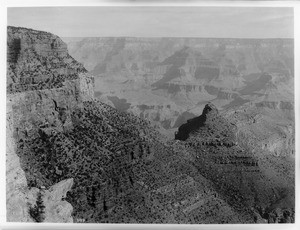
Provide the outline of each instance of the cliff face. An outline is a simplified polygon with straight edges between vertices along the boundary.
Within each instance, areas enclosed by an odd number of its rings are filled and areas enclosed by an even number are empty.
[[[13,136],[14,124],[12,118],[12,110],[11,106],[7,103],[6,113],[7,118],[6,127],[6,199],[7,221],[16,221],[25,222],[30,221],[30,219],[27,204],[26,206],[27,186],[27,181],[25,176],[25,172],[21,169],[19,158],[16,153],[16,145],[15,140]]]
[[[9,118],[13,124],[13,134],[15,138],[20,139],[25,136],[34,135],[41,129],[50,132],[52,128],[60,130],[70,128],[70,113],[72,109],[82,106],[82,102],[93,99],[93,78],[87,72],[82,65],[75,61],[68,53],[65,45],[60,38],[49,33],[20,28],[8,27],[8,35],[7,90],[8,94],[7,98],[9,110]],[[18,41],[18,45],[16,47],[16,41]]]
[[[58,37],[49,33],[22,28],[8,27],[7,34],[7,43],[8,47],[7,60],[7,168],[7,221],[30,221],[27,202],[32,191],[32,186],[28,186],[28,181],[22,168],[23,163],[17,155],[19,141],[31,137],[37,136],[42,130],[47,133],[57,130],[64,130],[71,129],[70,116],[72,109],[82,105],[82,101],[93,99],[93,78],[87,74],[87,71],[68,54],[66,46]],[[70,213],[66,213],[67,217],[62,217],[71,222]],[[46,215],[46,221],[50,218]],[[57,221],[63,220],[58,218]]]

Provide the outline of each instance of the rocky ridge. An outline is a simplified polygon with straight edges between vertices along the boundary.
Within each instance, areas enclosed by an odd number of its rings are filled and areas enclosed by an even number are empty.
[[[282,157],[294,157],[295,146],[294,131],[294,120],[293,104],[289,104],[283,107],[283,103],[274,102],[272,103],[259,103],[259,106],[248,103],[242,107],[228,110],[222,114],[236,124],[238,130],[237,137],[241,143],[243,142],[255,151],[264,151],[264,154]],[[278,112],[278,107],[281,107],[281,112]]]
[[[253,208],[265,219],[270,223],[287,221],[282,213],[289,213],[287,220],[293,217],[295,205],[295,189],[294,184],[295,172],[293,159],[287,159],[280,155],[276,156],[267,154],[258,144],[264,140],[254,140],[256,132],[252,135],[245,132],[249,129],[251,133],[251,125],[246,125],[245,121],[240,118],[231,116],[220,114],[216,107],[211,104],[207,104],[200,116],[189,120],[186,124],[180,126],[174,138],[180,140],[180,143],[190,148],[194,153],[195,163],[199,168],[201,174],[213,181],[217,187],[217,191],[221,194],[230,194],[227,201],[238,209],[241,208],[240,204]],[[294,146],[292,145],[284,150],[286,151]],[[241,111],[235,111],[235,115]],[[237,199],[230,199],[233,197]]]

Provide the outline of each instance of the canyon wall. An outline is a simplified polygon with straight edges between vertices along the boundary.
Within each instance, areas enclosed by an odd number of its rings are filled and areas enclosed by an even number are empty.
[[[221,114],[212,103],[196,103],[197,111],[204,107],[201,117],[192,118],[195,110],[188,111],[181,108],[188,97],[181,100],[182,92],[173,95],[171,91],[163,91],[162,87],[180,76],[188,76],[185,64],[194,62],[195,52],[187,47],[182,47],[183,43],[169,39],[161,39],[163,47],[170,47],[160,51],[161,56],[157,58],[158,63],[145,63],[143,68],[148,69],[154,66],[162,78],[143,80],[119,71],[126,67],[126,63],[116,64],[121,60],[118,54],[127,46],[132,48],[125,53],[130,58],[134,58],[134,51],[141,52],[142,61],[151,57],[151,53],[146,51],[151,44],[160,47],[151,39],[145,39],[136,46],[138,39],[110,39],[97,39],[106,43],[92,47],[104,51],[87,57],[97,61],[91,65],[99,80],[104,72],[112,80],[108,81],[94,81],[82,65],[73,59],[68,53],[65,44],[56,36],[49,33],[22,28],[8,27],[7,98],[7,221],[41,221],[34,215],[37,206],[45,205],[42,221],[51,222],[101,223],[195,223],[200,224],[223,223],[236,223],[293,222],[293,202],[288,203],[286,199],[292,200],[293,189],[282,182],[283,177],[277,181],[273,170],[263,169],[270,161],[250,151],[248,144],[241,143],[237,121],[231,122]],[[178,88],[191,92],[197,98],[199,92],[211,91],[211,96],[218,96],[222,98],[235,98],[236,92],[222,89],[214,84],[210,87],[191,87],[193,82],[185,83]],[[145,118],[147,116],[159,121],[165,119],[165,127],[171,128],[180,127],[175,140],[166,142],[164,138]],[[251,91],[240,88],[239,95],[244,95],[264,89],[258,86],[261,81],[270,80],[270,76],[263,74],[249,84]],[[197,70],[197,76],[201,75],[201,71],[207,70],[212,78],[217,74],[215,63],[200,59],[202,67]],[[111,101],[111,106],[95,99],[93,89],[95,84],[98,88],[96,94]],[[206,46],[220,51],[219,40],[207,40]],[[282,212],[279,216],[273,213],[278,206]],[[175,114],[177,119],[166,120],[167,116]],[[271,40],[271,47],[278,45],[278,41]],[[134,71],[140,66],[131,64],[130,68]],[[237,47],[236,40],[232,40],[229,45]],[[190,119],[187,125],[181,125],[185,119]],[[101,64],[95,57],[105,58]],[[115,92],[125,93],[126,99],[121,96]],[[162,114],[154,114],[154,110],[161,110]],[[283,109],[288,110],[289,106],[284,104]],[[262,107],[271,107],[268,103]],[[139,116],[127,112],[134,112]]]
[[[70,121],[70,114],[72,110],[81,105],[83,101],[90,100],[93,98],[93,79],[87,72],[82,65],[78,63],[68,54],[66,44],[59,38],[49,33],[22,28],[8,27],[7,36],[8,49],[7,54],[7,141],[6,161],[7,187],[6,193],[7,195],[7,220],[15,222],[34,221],[29,215],[29,204],[33,205],[37,193],[44,184],[39,184],[38,189],[28,184],[25,174],[22,168],[23,163],[17,154],[17,143],[29,137],[37,136],[39,132],[44,131],[48,134],[54,130],[65,130],[72,129],[72,125]],[[46,208],[45,221],[56,222],[72,222],[71,212],[72,208],[66,201],[62,201],[63,192],[59,188],[63,186],[63,182],[57,185],[53,185],[52,192],[57,197],[53,200],[48,200],[47,196],[44,197]],[[47,210],[54,208],[54,206],[66,208],[65,213],[55,217],[51,214]],[[68,190],[71,186],[67,186]]]
[[[244,105],[249,102],[256,103],[258,107],[265,106],[275,106],[274,112],[279,114],[283,110],[288,109],[293,110],[294,85],[294,47],[292,39],[251,39],[217,38],[135,38],[126,37],[122,38],[63,38],[67,43],[70,53],[95,75],[95,96],[105,103],[117,98],[121,102],[114,107],[123,111],[129,111],[139,116],[143,116],[157,126],[170,133],[169,137],[173,138],[174,129],[181,125],[191,117],[185,114],[200,115],[206,102],[213,102],[221,111]],[[154,108],[145,110],[140,109],[145,104]],[[161,105],[165,109],[156,109]],[[172,104],[171,108],[166,106]]]
[[[93,79],[79,63],[69,56],[62,41],[57,37],[48,33],[21,28],[8,27],[7,118],[7,212],[8,222],[29,221],[93,223],[255,223],[255,213],[248,208],[237,210],[229,205],[226,199],[216,191],[211,181],[201,175],[193,163],[192,153],[181,151],[174,145],[165,144],[163,137],[146,121],[132,114],[119,111],[108,105],[93,99]],[[44,207],[43,219],[35,215],[36,206],[41,206],[41,202]]]

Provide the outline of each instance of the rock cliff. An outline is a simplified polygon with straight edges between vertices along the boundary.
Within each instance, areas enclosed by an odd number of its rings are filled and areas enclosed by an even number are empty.
[[[74,108],[81,105],[85,100],[89,100],[93,98],[93,78],[87,74],[86,70],[68,54],[66,44],[59,38],[49,33],[22,28],[8,27],[7,32],[7,116],[7,156],[6,160],[7,182],[7,221],[33,221],[29,215],[27,202],[34,189],[28,182],[23,169],[23,163],[17,154],[18,150],[18,144],[21,140],[38,135],[42,130],[47,133],[57,130],[67,130],[73,127],[70,122],[70,111]],[[70,211],[60,218],[56,218],[56,222],[64,221],[71,221],[70,216],[71,206],[64,201],[60,203]],[[46,209],[50,208],[55,204],[47,202]],[[49,216],[46,212],[46,221],[54,221]],[[58,198],[54,202],[59,202]],[[43,186],[41,183],[38,187]]]

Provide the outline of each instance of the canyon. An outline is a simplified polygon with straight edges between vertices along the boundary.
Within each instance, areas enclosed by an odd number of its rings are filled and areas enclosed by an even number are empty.
[[[6,178],[7,220],[11,222],[32,222],[36,220],[30,211],[41,194],[44,207],[44,222],[104,223],[173,223],[182,224],[257,223],[294,223],[295,202],[294,169],[293,67],[292,40],[284,40],[191,39],[151,38],[61,38],[50,33],[23,28],[7,27],[7,125]]]
[[[225,116],[232,111],[250,107],[245,116],[253,117],[259,114],[264,122],[260,122],[255,132],[261,133],[265,130],[271,130],[270,125],[273,121],[277,128],[272,129],[275,135],[264,136],[264,141],[257,138],[260,146],[264,146],[268,142],[280,142],[277,147],[268,148],[269,153],[274,154],[294,155],[293,140],[287,141],[280,138],[284,136],[293,136],[294,130],[294,46],[293,39],[245,39],[223,38],[138,38],[128,37],[112,38],[94,38],[62,38],[67,44],[70,54],[84,65],[95,77],[95,97],[121,111],[127,111],[150,121],[163,134],[173,140],[176,129],[188,120],[201,114],[204,107],[208,102],[214,103]]]

